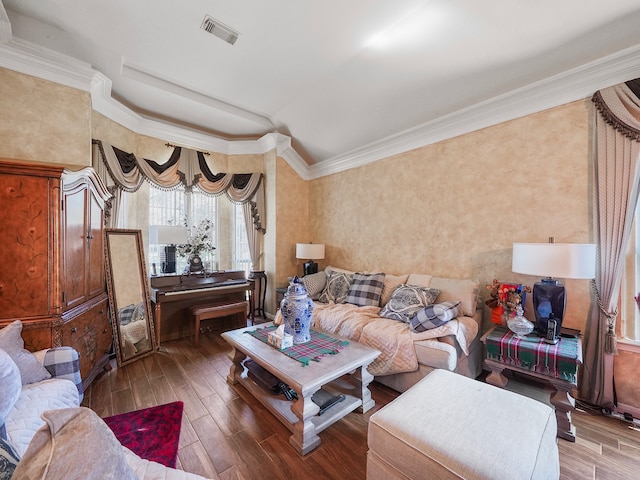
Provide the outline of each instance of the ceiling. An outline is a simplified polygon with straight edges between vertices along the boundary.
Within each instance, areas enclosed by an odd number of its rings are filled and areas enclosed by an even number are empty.
[[[539,0],[530,2],[507,0],[226,0],[133,0],[3,0],[14,38],[49,49],[87,63],[111,81],[111,98],[142,116],[226,139],[257,139],[272,131],[291,137],[294,149],[309,167],[350,157],[418,130],[433,130],[439,121],[480,106],[486,110],[508,95],[513,104],[536,103],[524,95],[540,84],[557,91],[561,80],[571,76],[573,84],[601,59],[617,58],[631,48],[637,60],[640,43],[640,3],[636,0]],[[240,33],[233,46],[201,29],[206,14]],[[617,77],[599,75],[597,84],[616,83],[628,72],[622,70]],[[592,84],[570,90],[581,99],[594,91]],[[571,95],[553,97],[554,103],[572,100]],[[549,107],[543,101],[529,109]]]

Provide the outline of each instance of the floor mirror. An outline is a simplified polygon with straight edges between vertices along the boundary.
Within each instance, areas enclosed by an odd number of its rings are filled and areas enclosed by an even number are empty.
[[[118,366],[125,365],[154,352],[156,348],[153,314],[150,305],[149,288],[147,278],[141,230],[105,229],[106,269],[107,285],[109,300],[109,307],[114,339],[114,347]]]

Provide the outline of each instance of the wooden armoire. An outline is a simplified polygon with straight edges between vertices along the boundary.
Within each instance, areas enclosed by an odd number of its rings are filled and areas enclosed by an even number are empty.
[[[91,167],[76,171],[66,170],[61,166],[0,159],[0,328],[16,320],[22,320],[25,345],[31,352],[53,346],[72,346],[79,352],[81,374],[85,388],[107,365],[112,344],[112,333],[107,311],[107,299],[104,270],[104,224],[110,195]]]

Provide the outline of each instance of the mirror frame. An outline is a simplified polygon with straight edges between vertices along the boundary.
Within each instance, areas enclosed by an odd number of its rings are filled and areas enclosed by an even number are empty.
[[[105,228],[105,268],[110,314],[116,358],[118,367],[126,365],[155,352],[157,348],[153,314],[151,307],[148,281],[141,230]],[[138,272],[141,284],[140,288],[143,298],[146,316],[145,320],[147,325],[150,349],[124,358],[120,341],[121,333],[117,313],[119,309],[116,296],[116,288],[114,280],[113,263],[113,257],[117,252],[111,248],[111,236],[132,236],[135,240]]]

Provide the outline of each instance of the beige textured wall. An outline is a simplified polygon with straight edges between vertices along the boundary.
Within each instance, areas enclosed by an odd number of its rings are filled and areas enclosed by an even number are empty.
[[[428,146],[365,166],[312,181],[310,195],[310,230],[315,239],[328,245],[326,262],[354,270],[380,270],[391,273],[416,272],[458,278],[472,278],[488,284],[495,278],[532,285],[538,278],[511,273],[511,250],[513,242],[543,242],[553,235],[557,242],[590,242],[589,136],[588,132],[589,104],[585,101],[579,101]],[[567,281],[568,295],[567,326],[584,327],[588,306],[588,281]]]
[[[91,102],[89,93],[6,69],[0,67],[0,157],[13,158],[79,166],[91,165],[91,121],[90,108]]]
[[[311,241],[319,243],[316,239],[309,236],[309,182],[302,180],[292,168],[281,158],[276,159],[276,177],[275,206],[277,214],[275,251],[276,265],[275,287],[286,287],[288,283],[288,277],[296,275],[302,275],[302,265],[304,261],[295,259],[295,243],[307,243]],[[273,314],[277,308],[273,302],[268,311]],[[274,296],[270,300],[275,302],[275,293],[271,292]]]
[[[432,145],[352,170],[308,182],[303,180],[276,154],[228,156],[216,152],[208,159],[215,171],[262,171],[266,172],[267,226],[264,266],[270,276],[266,311],[275,312],[274,287],[286,285],[286,277],[301,272],[302,266],[295,258],[295,242],[310,241],[327,244],[327,259],[320,262],[321,268],[330,263],[352,269],[380,269],[391,273],[420,272],[453,277],[471,277],[488,284],[494,278],[531,284],[537,279],[510,273],[511,245],[514,241],[544,241],[552,235],[560,242],[590,242],[590,205],[589,132],[590,104],[586,99]],[[168,151],[162,140],[139,135],[92,111],[88,93],[0,68],[0,156],[79,165],[90,165],[91,138],[99,138],[149,159]],[[640,396],[633,375],[640,363],[639,354],[624,352],[616,358],[616,379],[619,401],[640,408]],[[567,281],[568,297],[567,325],[583,329],[589,302],[588,281]],[[134,209],[140,214],[149,208],[139,203]]]

